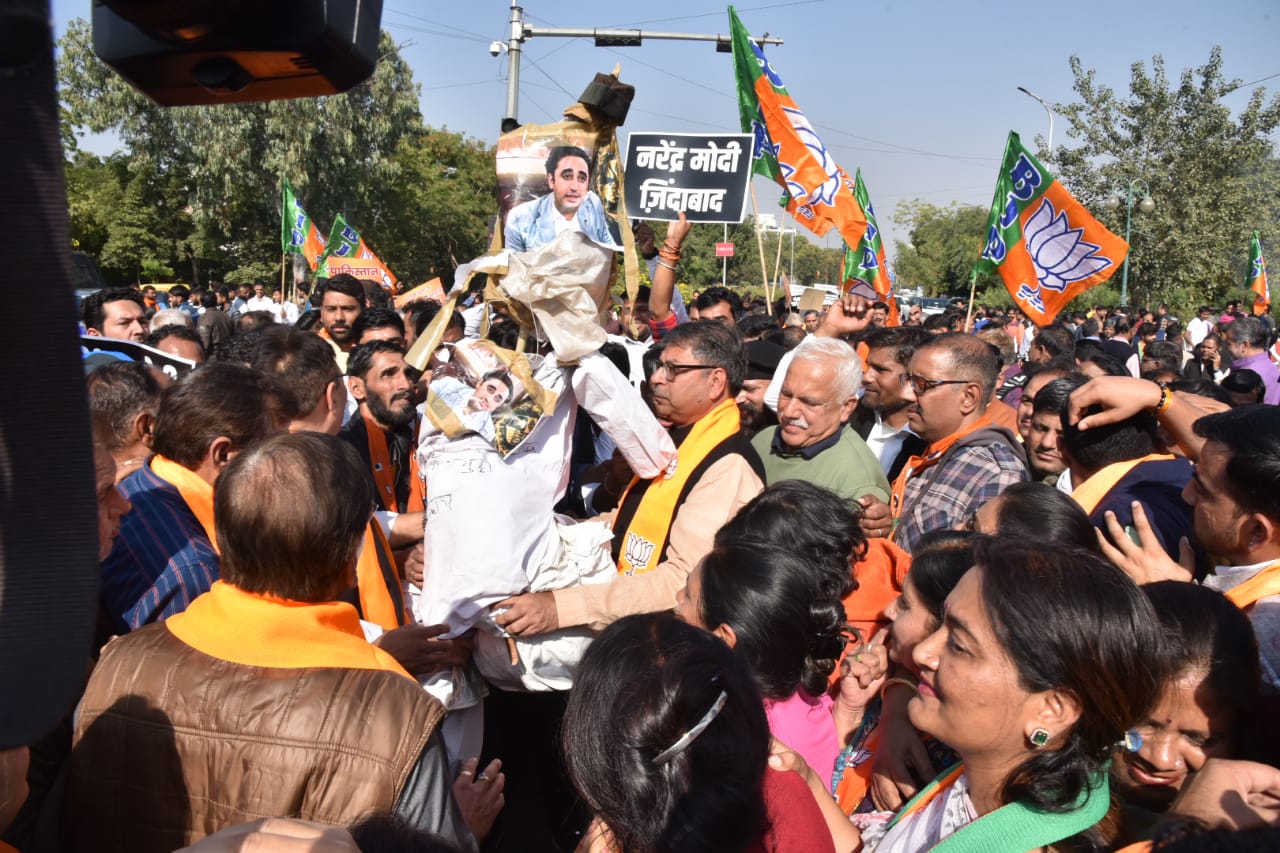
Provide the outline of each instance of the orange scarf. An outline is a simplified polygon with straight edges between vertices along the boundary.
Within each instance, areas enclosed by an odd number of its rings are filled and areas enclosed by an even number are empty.
[[[425,509],[424,488],[419,472],[416,449],[418,436],[418,426],[416,422],[409,450],[409,493],[406,507],[402,508],[398,502],[395,488],[396,474],[392,464],[384,430],[371,417],[361,414],[366,430],[367,444],[378,495],[385,509],[400,512],[421,512]]]
[[[189,509],[201,524],[213,548],[217,550],[213,503],[213,487],[194,472],[160,455],[157,455],[150,460],[150,467],[153,473],[176,488]]]
[[[893,485],[890,508],[895,527],[901,516],[906,486],[909,480],[917,476],[940,461],[947,451],[961,439],[979,429],[992,426],[991,418],[984,412],[983,416],[974,422],[969,427],[945,437],[927,447],[922,455],[912,456],[904,466]]]
[[[367,525],[357,565],[357,590],[360,603],[360,611],[366,621],[376,624],[388,631],[408,624],[402,603],[398,603],[400,579],[399,570],[389,543],[375,517]],[[397,587],[394,595],[391,588],[393,583]]]
[[[1155,453],[1136,459],[1122,461],[1105,466],[1074,488],[1071,495],[1088,515],[1092,514],[1102,500],[1126,475],[1140,464],[1150,461],[1170,460],[1175,458],[1172,454]]]
[[[1241,610],[1246,610],[1258,601],[1269,596],[1280,595],[1280,561],[1276,561],[1247,580],[1228,591],[1224,594]]]
[[[355,608],[344,602],[303,603],[273,596],[248,593],[224,581],[216,581],[208,592],[200,596],[184,611],[169,618],[164,625],[182,642],[209,656],[241,665],[271,668],[341,668],[389,671],[409,678],[408,673],[388,654],[365,640]]]

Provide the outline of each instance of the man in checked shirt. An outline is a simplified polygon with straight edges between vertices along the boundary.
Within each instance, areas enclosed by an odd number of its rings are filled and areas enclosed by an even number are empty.
[[[1025,454],[1012,432],[993,423],[986,413],[1000,369],[996,349],[972,335],[949,333],[928,339],[913,355],[901,393],[908,402],[908,426],[929,444],[921,455],[910,458],[895,482],[889,509],[895,522],[894,541],[909,552],[923,532],[942,528],[953,528],[967,520],[980,506],[1012,484],[1028,478]]]

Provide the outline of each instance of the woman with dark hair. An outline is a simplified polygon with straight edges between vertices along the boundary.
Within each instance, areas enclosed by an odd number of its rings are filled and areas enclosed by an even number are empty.
[[[918,678],[919,670],[912,657],[915,647],[940,627],[944,602],[960,579],[974,565],[974,549],[979,538],[970,532],[940,530],[932,531],[921,538],[913,555],[912,567],[903,585],[903,592],[886,611],[892,622],[889,637],[888,655],[890,659]]]
[[[947,598],[941,627],[913,649],[922,682],[907,708],[913,725],[954,748],[963,761],[927,786],[887,824],[867,823],[863,838],[876,841],[878,853],[902,853],[931,849],[946,839],[949,847],[973,850],[1030,850],[1084,836],[1083,842],[1110,841],[1099,824],[1109,814],[1110,798],[1106,769],[1111,748],[1156,700],[1162,676],[1150,667],[1159,652],[1159,637],[1151,604],[1129,577],[1094,554],[1070,547],[1047,548],[1011,537],[977,542],[974,567],[964,575]]]
[[[790,551],[822,574],[824,590],[844,603],[846,621],[854,634],[865,640],[889,624],[883,609],[897,596],[911,560],[907,554],[885,538],[867,539],[859,524],[862,508],[856,501],[847,500],[825,488],[800,480],[787,480],[772,484],[745,505],[716,533],[715,544],[724,544],[747,538],[767,540]],[[833,674],[832,685],[839,674]]]
[[[936,530],[922,536],[913,552],[911,568],[903,582],[901,594],[886,608],[886,615],[892,620],[888,638],[888,658],[898,666],[883,688],[887,698],[893,690],[892,704],[900,717],[905,717],[905,701],[919,683],[920,671],[911,658],[915,647],[940,627],[943,603],[961,577],[973,566],[975,544],[979,537],[970,532]],[[870,759],[880,747],[879,714],[872,712],[838,758],[833,786],[838,803],[845,813],[875,810],[868,797],[872,767]],[[923,745],[931,764],[931,775],[954,764],[957,756],[949,747],[931,738],[924,738]]]
[[[770,728],[774,736],[801,755],[827,785],[842,745],[833,719],[834,701],[827,693],[828,680],[844,648],[844,608],[817,569],[793,552],[770,542],[745,538],[716,546],[689,576],[685,590],[678,594],[676,616],[719,637],[746,662],[763,697]]]
[[[1014,535],[1050,544],[1076,546],[1095,553],[1100,553],[1096,530],[1079,504],[1068,495],[1045,483],[1033,482],[1021,482],[1010,486],[998,496],[982,505],[965,524],[967,530],[990,535]]]
[[[858,523],[859,504],[848,501],[827,489],[802,480],[785,480],[771,485],[745,505],[716,534],[714,542],[719,545],[750,538],[771,542],[793,553],[821,573],[824,589],[833,597],[842,599],[859,587],[851,567],[851,560],[859,558],[866,549],[867,541]]]
[[[1186,783],[1211,758],[1239,758],[1259,696],[1260,672],[1257,644],[1248,617],[1220,592],[1193,583],[1165,581],[1142,586],[1160,621],[1164,638],[1155,667],[1166,674],[1158,700],[1136,730],[1140,742],[1132,752],[1118,748],[1112,770],[1112,783],[1121,799],[1132,808],[1126,811],[1126,831],[1135,836],[1142,835],[1168,806]]]
[[[584,654],[562,728],[565,759],[574,786],[596,814],[588,849],[621,853],[697,851],[833,850],[832,842],[812,794],[800,775],[768,769],[769,731],[759,694],[743,660],[715,637],[662,613],[625,617],[606,628]]]

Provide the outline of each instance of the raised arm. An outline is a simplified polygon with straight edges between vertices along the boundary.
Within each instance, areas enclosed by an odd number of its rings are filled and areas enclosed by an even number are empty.
[[[1147,410],[1155,411],[1160,423],[1192,461],[1196,459],[1205,440],[1194,434],[1193,425],[1202,416],[1221,409],[1212,401],[1166,390],[1156,383],[1148,380],[1126,377],[1103,376],[1094,378],[1071,394],[1069,420],[1083,431],[1121,421]],[[1087,410],[1099,405],[1102,411],[1086,415]]]
[[[665,322],[672,312],[671,307],[677,277],[676,267],[680,257],[681,247],[692,226],[681,211],[678,221],[669,223],[666,236],[659,250],[658,262],[654,272],[650,294],[649,305],[651,320],[655,323]]]

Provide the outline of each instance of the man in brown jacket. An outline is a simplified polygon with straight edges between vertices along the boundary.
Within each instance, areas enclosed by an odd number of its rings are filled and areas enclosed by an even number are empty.
[[[69,813],[79,850],[173,851],[224,828],[266,816],[281,816],[345,826],[370,813],[394,811],[415,827],[443,835],[469,850],[476,845],[451,791],[446,752],[437,730],[445,712],[390,655],[365,641],[354,607],[337,599],[354,584],[357,554],[373,505],[372,488],[351,446],[325,434],[279,434],[232,459],[219,482],[213,510],[223,578],[179,615],[116,639],[105,648],[88,686],[76,724]],[[500,803],[503,778],[495,771],[493,779],[464,770],[468,801],[480,791],[492,792],[488,806]],[[305,508],[293,502],[298,495],[309,496]]]

